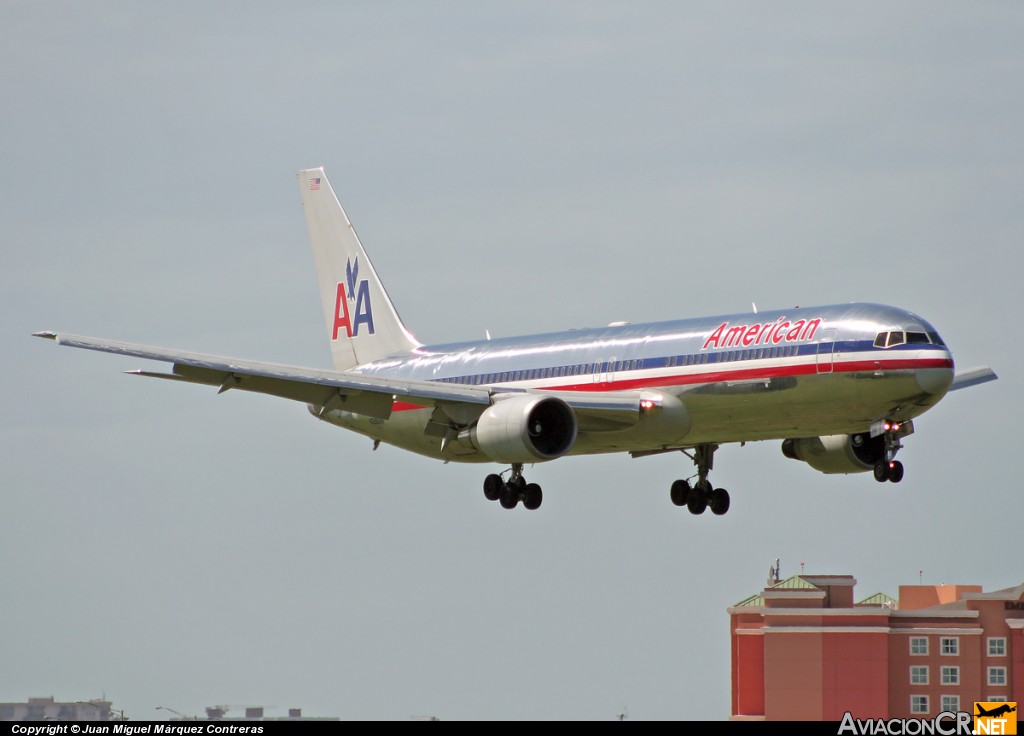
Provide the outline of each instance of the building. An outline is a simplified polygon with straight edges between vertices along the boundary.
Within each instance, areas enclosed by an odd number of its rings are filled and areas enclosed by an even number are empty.
[[[329,717],[303,716],[301,708],[289,708],[286,715],[266,715],[264,706],[243,706],[217,705],[205,708],[205,717],[187,715],[163,706],[158,706],[157,710],[167,710],[175,715],[169,720],[176,721],[191,720],[204,721],[218,721],[222,720],[231,721],[253,720],[266,721],[339,721],[340,717]],[[242,710],[245,715],[238,715],[237,710]]]
[[[27,702],[12,702],[0,703],[0,721],[41,721],[46,720],[69,721],[106,721],[125,720],[123,712],[113,709],[110,701],[96,699],[88,701],[57,702],[52,695],[45,697],[30,697]]]
[[[880,593],[854,603],[855,579],[850,575],[799,575],[771,582],[767,588],[729,608],[732,658],[732,720],[841,720],[847,711],[857,718],[928,718],[944,711],[972,711],[976,701],[1024,701],[1024,584],[985,594],[978,585],[900,586],[898,600]]]

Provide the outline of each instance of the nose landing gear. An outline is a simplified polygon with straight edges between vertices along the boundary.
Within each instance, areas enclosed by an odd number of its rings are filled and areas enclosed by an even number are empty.
[[[873,474],[876,481],[898,483],[904,478],[904,469],[903,464],[895,459],[896,454],[903,446],[900,439],[913,431],[911,422],[902,423],[885,419],[879,426],[884,445],[884,457],[873,467]]]

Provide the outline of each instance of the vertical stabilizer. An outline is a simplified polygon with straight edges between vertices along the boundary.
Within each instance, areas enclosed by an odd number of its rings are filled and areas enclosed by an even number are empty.
[[[409,351],[420,345],[405,328],[368,258],[321,166],[298,172],[298,182],[306,217],[333,361],[337,370],[344,370],[391,354]]]

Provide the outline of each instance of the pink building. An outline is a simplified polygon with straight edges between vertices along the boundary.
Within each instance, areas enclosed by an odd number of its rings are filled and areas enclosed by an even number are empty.
[[[847,710],[856,718],[931,717],[943,711],[972,711],[975,701],[1024,701],[1024,584],[985,594],[978,585],[900,586],[898,601],[882,594],[854,603],[855,579],[849,575],[801,575],[777,582],[728,609],[731,625],[732,661],[732,720],[841,720]]]

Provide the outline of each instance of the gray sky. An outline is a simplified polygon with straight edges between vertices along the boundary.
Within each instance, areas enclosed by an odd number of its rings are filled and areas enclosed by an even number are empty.
[[[212,704],[277,706],[348,719],[613,719],[724,719],[730,712],[728,606],[761,589],[770,563],[781,557],[782,572],[854,573],[858,598],[919,581],[1005,587],[1024,581],[1020,543],[1019,440],[1021,342],[1015,337],[1024,232],[1024,8],[1018,3],[829,3],[525,2],[157,3],[6,0],[0,6],[0,238],[0,321],[7,359],[0,416],[1,572],[0,700],[109,698],[133,718],[155,718],[158,704],[193,714]],[[527,471],[546,491],[542,510],[506,512],[481,494],[485,466],[446,466],[313,421],[302,404],[121,375],[143,362],[57,347],[28,335],[48,329],[315,367],[330,362],[294,172],[322,163],[409,328],[425,343],[718,313],[863,300],[899,304],[935,323],[962,367],[991,364],[1001,381],[952,395],[921,419],[901,456],[908,473],[901,485],[878,485],[868,474],[830,478],[783,457],[775,441],[721,449],[712,478],[733,493],[729,516],[696,518],[668,502],[669,483],[692,472],[685,456],[567,458]]]

